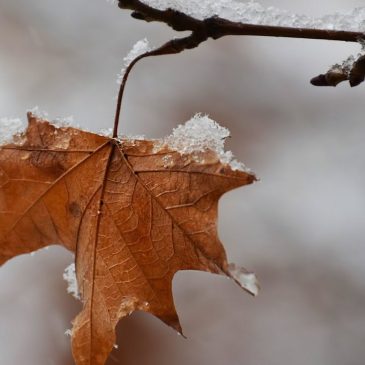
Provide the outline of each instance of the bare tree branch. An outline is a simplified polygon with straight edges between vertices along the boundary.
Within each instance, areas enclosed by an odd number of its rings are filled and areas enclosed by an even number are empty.
[[[132,11],[132,17],[149,22],[162,22],[166,24],[176,31],[190,31],[193,33],[188,37],[184,38],[174,41],[169,42],[160,48],[160,53],[155,52],[146,54],[136,60],[149,56],[165,54],[178,53],[186,49],[196,48],[203,42],[209,38],[218,39],[225,36],[238,35],[280,37],[325,40],[355,42],[364,41],[364,33],[359,32],[319,29],[286,27],[262,25],[248,24],[230,21],[216,16],[201,20],[179,11],[172,9],[160,10],[147,5],[139,0],[119,0],[118,6],[122,9],[128,9]],[[348,80],[351,86],[356,86],[365,80],[365,68],[363,59],[362,58],[353,65],[339,70],[331,68],[326,74],[322,74],[312,79],[311,83],[316,86],[337,86],[340,82]],[[115,124],[117,129],[117,119],[120,117],[118,111]],[[122,88],[120,93],[123,94]]]

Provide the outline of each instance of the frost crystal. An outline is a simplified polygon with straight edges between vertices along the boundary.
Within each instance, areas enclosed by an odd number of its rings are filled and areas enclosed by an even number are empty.
[[[209,150],[214,151],[221,162],[225,164],[229,164],[232,170],[238,170],[247,172],[251,172],[244,164],[239,162],[235,159],[231,151],[224,151],[225,139],[231,135],[227,128],[222,127],[216,122],[211,119],[206,115],[196,114],[192,119],[174,129],[172,134],[163,140],[163,144],[167,145],[172,149],[177,151],[182,154],[188,154],[196,152],[203,152]]]
[[[228,269],[231,276],[231,277],[239,283],[241,287],[245,289],[255,296],[258,295],[259,289],[259,285],[256,277],[254,273],[249,272],[245,269],[237,266],[234,264],[230,264]]]
[[[27,110],[27,112],[32,114],[35,118],[45,120],[47,120],[53,125],[57,128],[66,128],[70,127],[82,129],[81,128],[77,123],[76,124],[74,118],[72,115],[64,117],[56,117],[55,119],[51,120],[50,120],[48,112],[40,110],[41,109],[37,106]],[[83,130],[87,131],[87,130],[83,128]]]
[[[197,114],[183,125],[180,125],[174,129],[172,134],[165,139],[168,145],[173,148],[184,154],[186,154],[198,151],[203,151],[207,149],[214,150],[218,155],[223,151],[225,139],[231,135],[227,128],[221,126],[206,115]]]
[[[71,329],[67,329],[64,333],[66,336],[71,337],[72,337],[72,330]]]
[[[248,1],[244,2],[237,0],[142,0],[142,2],[156,9],[163,10],[170,8],[180,11],[193,17],[200,20],[216,16],[235,22],[254,24],[303,28],[309,28],[333,30],[356,31],[365,32],[365,7],[358,7],[348,12],[340,13],[338,12],[317,18],[305,15],[294,14],[286,10],[281,10],[272,6],[266,7],[255,1]]]
[[[50,122],[56,127],[59,128],[66,128],[68,127],[79,128],[81,127],[77,124],[76,124],[73,116],[69,116],[65,117],[58,117]]]
[[[361,52],[356,55],[351,55],[345,60],[341,63],[338,63],[332,66],[329,70],[331,72],[337,72],[344,73],[349,77],[352,70],[356,61],[361,57],[365,55],[365,42],[360,40],[359,42],[361,46]]]
[[[27,112],[30,113],[36,117],[40,119],[48,119],[49,114],[45,111],[40,110],[39,106],[35,106],[35,107],[28,109]]]
[[[349,57],[340,64],[338,63],[332,66],[329,70],[330,72],[334,72],[345,73],[348,77],[353,67],[356,60],[354,55],[350,55]]]
[[[0,144],[4,144],[11,143],[15,142],[13,137],[15,137],[20,134],[25,130],[26,126],[26,125],[21,119],[17,118],[0,118]]]
[[[81,300],[80,295],[78,289],[76,274],[75,267],[75,263],[71,263],[65,270],[63,276],[63,278],[68,284],[67,292],[73,296],[77,299]]]
[[[104,128],[106,129],[101,129],[99,133],[101,135],[106,137],[110,137],[111,138],[113,134],[113,128]]]
[[[81,127],[78,123],[75,122],[74,116],[70,115],[71,116],[61,117],[56,117],[55,119],[51,119],[49,116],[48,112],[44,111],[41,111],[38,106],[35,107],[26,111],[30,113],[37,119],[48,121],[49,123],[58,129],[63,128],[74,128],[79,129],[86,132],[90,132],[90,130],[89,129],[85,127]],[[99,132],[100,135],[104,135],[104,129]]]
[[[123,60],[123,67],[121,71],[118,75],[117,82],[119,84],[121,84],[126,70],[131,63],[139,56],[152,50],[147,39],[145,38],[135,43],[133,47],[128,54]]]
[[[118,136],[119,140],[124,140],[137,141],[141,141],[146,140],[146,136],[144,135],[136,134],[138,135],[127,134],[129,135],[120,135]]]

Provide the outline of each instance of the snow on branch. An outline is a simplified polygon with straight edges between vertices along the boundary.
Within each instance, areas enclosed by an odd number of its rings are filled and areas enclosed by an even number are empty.
[[[234,22],[261,25],[301,28],[336,30],[363,32],[365,31],[365,7],[356,8],[348,12],[342,13],[338,12],[317,18],[299,14],[292,13],[286,10],[282,10],[272,6],[266,7],[255,1],[219,0],[141,0],[142,3],[156,9],[163,11],[170,9],[183,13],[199,20],[217,17]]]
[[[277,9],[273,7],[266,8],[255,2],[241,2],[234,0],[119,0],[118,6],[123,9],[131,9],[133,17],[143,20],[164,22],[175,30],[180,31],[189,30],[196,33],[198,32],[214,39],[229,35],[245,35],[270,36],[337,40],[355,42],[365,34],[365,7],[355,9],[347,13],[337,13],[324,16],[320,18],[315,18],[304,15],[293,14],[288,11]]]
[[[135,43],[133,47],[126,57],[124,57],[123,62],[123,67],[121,71],[118,75],[117,83],[122,84],[124,76],[128,68],[134,60],[145,53],[146,53],[152,50],[147,39],[145,38]]]
[[[304,15],[299,15],[272,7],[264,7],[257,2],[251,1],[242,2],[237,0],[118,0],[118,6],[122,9],[132,10],[132,17],[149,22],[156,21],[165,23],[176,31],[192,31],[191,36],[169,42],[159,49],[158,55],[178,53],[198,46],[209,38],[217,39],[225,36],[238,35],[281,37],[315,39],[331,40],[363,43],[365,38],[365,7],[358,7],[346,13],[336,13],[317,18]],[[336,86],[339,82],[349,80],[351,86],[356,86],[365,80],[365,72],[363,59],[353,60],[354,68],[342,68],[340,76],[336,69],[335,81],[332,80],[333,73],[331,69],[328,74],[323,74],[311,80],[312,84],[318,86]]]

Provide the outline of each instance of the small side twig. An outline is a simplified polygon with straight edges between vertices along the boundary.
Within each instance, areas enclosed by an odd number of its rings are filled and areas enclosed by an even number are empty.
[[[315,86],[331,86],[335,87],[339,84],[344,81],[349,81],[350,86],[353,87],[360,85],[361,83],[365,81],[365,55],[360,55],[357,60],[353,56],[348,59],[341,64],[337,64],[330,68],[325,74],[321,74],[311,79],[311,84]]]

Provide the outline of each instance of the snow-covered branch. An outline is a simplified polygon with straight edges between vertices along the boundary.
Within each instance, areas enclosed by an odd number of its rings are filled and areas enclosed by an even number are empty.
[[[228,35],[246,35],[318,39],[356,42],[364,36],[365,8],[358,8],[348,13],[342,14],[338,13],[332,14],[319,18],[315,18],[303,15],[292,14],[287,11],[274,8],[265,8],[255,2],[239,2],[235,0],[198,0],[173,1],[167,0],[119,0],[118,6],[123,9],[132,10],[132,17],[150,22],[156,21],[165,23],[176,31],[191,31],[196,33],[205,34],[207,38],[217,39]]]

